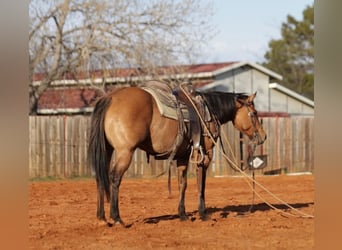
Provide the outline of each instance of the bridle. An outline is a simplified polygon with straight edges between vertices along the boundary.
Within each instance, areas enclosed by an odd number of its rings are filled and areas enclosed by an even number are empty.
[[[249,117],[253,127],[253,139],[251,141],[254,145],[255,148],[257,146],[259,141],[261,137],[256,126],[257,119],[258,119],[257,115],[257,111],[253,111],[249,108],[254,104],[250,102],[243,102],[242,105],[247,108],[248,114]]]
[[[254,130],[253,133],[253,138],[249,141],[247,150],[248,152],[248,162],[249,162],[251,158],[253,160],[255,150],[261,137],[256,126],[257,119],[258,119],[257,115],[257,111],[254,110],[253,112],[250,107],[254,104],[251,102],[242,102],[244,103],[239,102],[241,103],[243,107],[246,107],[250,121],[251,121]],[[255,189],[254,182],[253,183],[253,190]],[[254,170],[253,173],[253,181],[255,177],[254,176]],[[254,191],[253,193],[253,203],[254,201]],[[251,205],[251,207],[250,210],[252,207]]]

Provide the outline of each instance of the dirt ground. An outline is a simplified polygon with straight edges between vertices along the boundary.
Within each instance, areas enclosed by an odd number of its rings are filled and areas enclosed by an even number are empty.
[[[256,196],[254,202],[252,190],[243,177],[207,178],[206,199],[206,205],[210,218],[206,221],[201,221],[198,216],[197,207],[198,203],[197,198],[196,179],[192,178],[188,179],[188,186],[185,203],[189,217],[188,221],[182,222],[177,218],[178,192],[177,178],[172,179],[172,196],[168,197],[167,186],[167,179],[163,177],[156,179],[123,179],[120,191],[120,208],[121,216],[127,227],[117,225],[110,227],[98,222],[96,218],[96,188],[94,179],[33,182],[29,183],[29,249],[162,249],[167,248],[176,249],[313,249],[314,243],[314,219],[286,215],[281,212],[298,213],[287,208],[264,191],[257,187],[256,191],[262,195],[266,201],[277,207],[280,211],[272,209]],[[285,175],[279,176],[256,176],[256,180],[277,196],[301,212],[314,215],[314,175],[289,176]],[[108,203],[104,203],[108,215]],[[250,213],[251,204],[254,204]]]

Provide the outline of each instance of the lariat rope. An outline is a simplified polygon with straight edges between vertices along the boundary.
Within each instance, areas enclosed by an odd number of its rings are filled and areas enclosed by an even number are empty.
[[[236,163],[229,159],[229,157],[224,153],[222,149],[218,147],[217,143],[211,134],[211,133],[205,122],[201,116],[196,106],[191,98],[188,94],[184,89],[181,84],[179,86],[183,91],[193,106],[202,124],[213,143],[219,150],[222,155],[226,160],[232,164],[233,168],[234,169],[241,173],[241,174],[248,179],[244,179],[250,187],[256,195],[270,207],[275,210],[285,215],[295,217],[310,218],[314,218],[314,216],[303,212],[295,208],[281,199],[271,192],[268,189],[258,182],[253,178],[252,178],[244,172],[238,167]],[[252,187],[251,182],[253,183],[253,186],[256,185],[265,191],[275,199],[284,205],[292,210],[297,212],[300,215],[296,215],[282,210],[277,208],[273,205],[268,202]],[[231,145],[230,149],[233,156],[234,154],[231,147]],[[229,145],[230,145],[230,144],[227,138],[225,137]]]

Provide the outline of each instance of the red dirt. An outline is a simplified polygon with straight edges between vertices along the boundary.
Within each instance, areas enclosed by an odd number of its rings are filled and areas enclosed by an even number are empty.
[[[186,197],[186,210],[189,214],[189,220],[183,223],[176,217],[178,202],[177,180],[172,178],[172,196],[168,198],[167,187],[167,182],[165,178],[153,179],[123,179],[120,191],[120,207],[121,217],[128,227],[117,226],[109,227],[98,222],[96,218],[96,188],[94,179],[82,180],[69,180],[46,182],[31,182],[29,186],[29,243],[30,249],[155,249],[168,248],[191,249],[312,249],[314,244],[314,220],[309,218],[302,218],[282,215],[279,211],[271,209],[260,199],[256,196],[252,213],[248,213],[252,200],[252,192],[244,178],[229,177],[225,178],[207,178],[206,205],[211,218],[206,221],[200,221],[197,211],[197,198],[196,181],[193,177],[188,180],[188,187]],[[313,215],[314,211],[314,175],[289,176],[281,175],[279,176],[256,176],[257,180],[277,196],[302,212]],[[295,213],[286,208],[264,191],[257,189],[267,201],[284,211]],[[108,203],[105,203],[106,215],[108,215]]]

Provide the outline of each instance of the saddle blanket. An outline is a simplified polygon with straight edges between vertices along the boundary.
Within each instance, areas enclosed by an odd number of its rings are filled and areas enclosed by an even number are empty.
[[[162,116],[172,119],[177,120],[179,119],[177,113],[177,102],[176,98],[172,93],[172,89],[165,83],[161,83],[156,81],[152,81],[141,87],[144,90],[151,94],[152,96],[155,100],[157,104],[159,110]],[[185,104],[180,103],[180,106],[183,117],[186,122],[189,121],[189,112]]]

